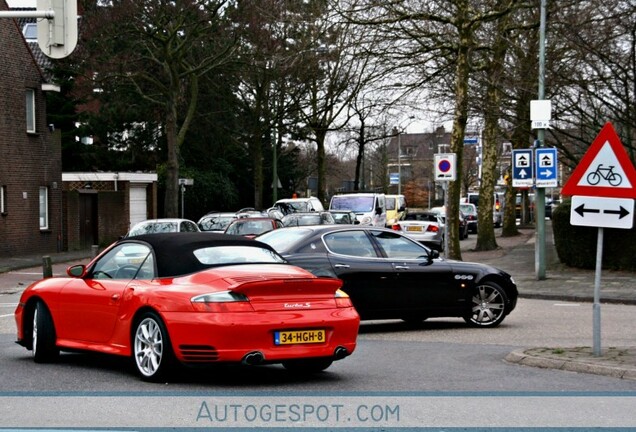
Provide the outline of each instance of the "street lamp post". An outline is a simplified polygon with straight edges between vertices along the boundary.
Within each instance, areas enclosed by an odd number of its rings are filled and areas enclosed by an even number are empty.
[[[398,195],[401,195],[401,185],[402,181],[401,170],[401,131],[398,130]]]

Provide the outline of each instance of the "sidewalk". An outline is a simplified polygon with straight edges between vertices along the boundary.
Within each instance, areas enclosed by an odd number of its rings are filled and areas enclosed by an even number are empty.
[[[51,264],[62,264],[77,261],[88,262],[92,257],[93,252],[90,248],[89,250],[74,251],[33,255],[13,257],[0,257],[0,273],[4,273],[17,270],[38,267],[42,268],[43,264],[43,260],[45,256],[51,257]]]

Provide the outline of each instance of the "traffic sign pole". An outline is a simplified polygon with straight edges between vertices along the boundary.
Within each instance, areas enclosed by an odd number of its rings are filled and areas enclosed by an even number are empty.
[[[607,123],[601,130],[579,163],[562,189],[562,195],[572,195],[570,224],[577,226],[590,226],[598,228],[593,311],[593,352],[595,356],[601,356],[601,320],[600,287],[603,256],[603,240],[605,227],[611,228],[632,229],[634,219],[634,198],[636,198],[636,170],[611,123]]]

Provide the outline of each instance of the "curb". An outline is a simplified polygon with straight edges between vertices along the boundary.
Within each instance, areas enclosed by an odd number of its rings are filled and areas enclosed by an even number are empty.
[[[565,358],[555,358],[535,355],[527,352],[533,349],[519,349],[508,354],[504,359],[505,362],[519,364],[525,366],[536,367],[550,369],[555,369],[573,372],[584,373],[607,376],[624,379],[636,380],[636,366],[613,364],[606,364],[592,363],[581,359]]]

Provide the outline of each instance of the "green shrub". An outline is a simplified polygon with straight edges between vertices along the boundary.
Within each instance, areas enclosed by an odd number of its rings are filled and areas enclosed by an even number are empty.
[[[567,200],[561,204],[553,211],[552,222],[556,251],[561,262],[572,267],[594,269],[596,265],[598,228],[593,227],[571,226],[570,221],[571,202]],[[636,271],[636,229],[632,228],[631,230],[610,228],[604,228],[603,260],[602,267],[606,269]]]

